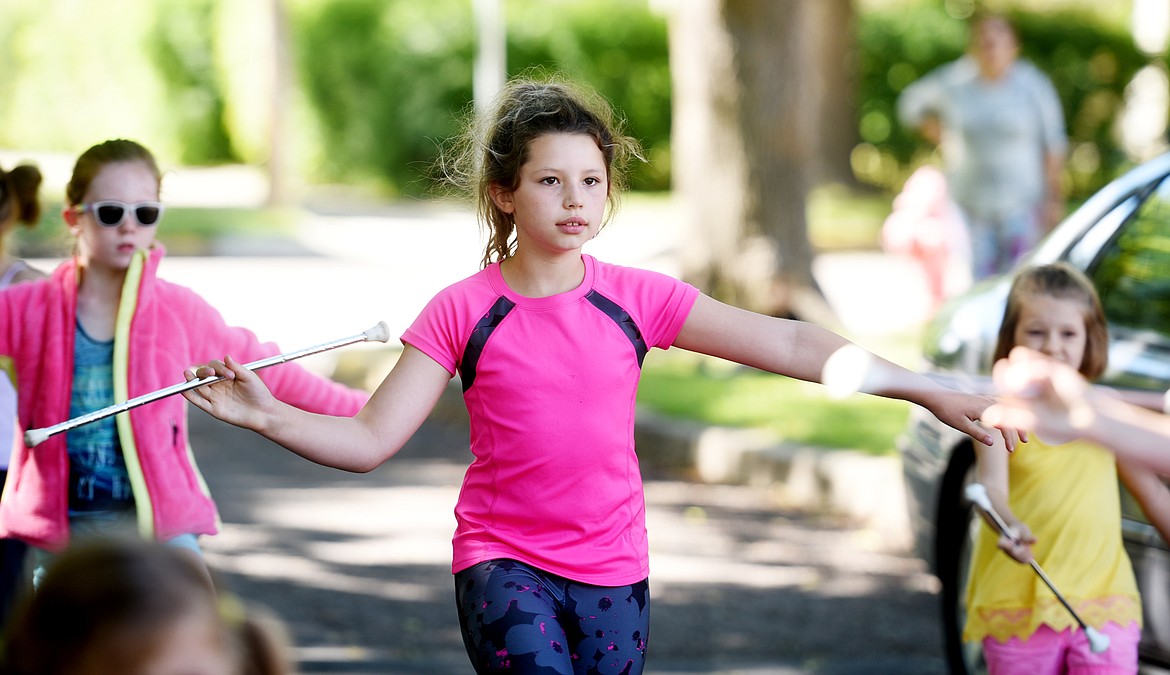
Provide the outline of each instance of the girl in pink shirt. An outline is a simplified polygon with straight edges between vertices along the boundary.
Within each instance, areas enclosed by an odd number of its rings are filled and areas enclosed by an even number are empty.
[[[438,293],[403,336],[403,355],[363,409],[353,418],[307,415],[276,400],[256,377],[230,356],[184,375],[189,378],[216,373],[228,379],[184,394],[194,405],[222,419],[256,431],[312,461],[352,471],[371,471],[395,453],[422,424],[452,376],[459,375],[471,421],[472,461],[457,500],[453,566],[460,623],[468,654],[478,673],[642,673],[649,620],[647,541],[642,484],[633,442],[636,388],[647,349],[679,347],[817,383],[828,358],[850,342],[813,324],[763,316],[720,303],[691,286],[661,274],[606,264],[582,253],[582,246],[596,235],[623,183],[625,163],[639,157],[636,141],[621,134],[605,101],[565,84],[516,79],[505,88],[491,113],[467,132],[446,173],[475,192],[479,215],[491,232],[482,271]],[[886,386],[868,393],[905,399],[926,407],[943,421],[987,444],[991,436],[974,422],[992,400],[945,389],[916,374],[874,357]]]

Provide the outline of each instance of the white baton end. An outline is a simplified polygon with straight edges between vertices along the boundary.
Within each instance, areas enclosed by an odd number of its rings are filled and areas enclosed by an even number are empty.
[[[24,442],[27,447],[35,447],[48,438],[50,435],[46,429],[32,429],[24,432]]]
[[[1090,626],[1085,626],[1084,631],[1090,645],[1090,648],[1093,653],[1102,653],[1108,649],[1111,641],[1109,636],[1102,633]]]
[[[363,332],[366,341],[373,341],[385,343],[390,339],[390,335],[388,325],[383,321],[381,321],[371,328]]]
[[[964,492],[967,499],[983,510],[989,512],[993,509],[985,486],[979,483],[972,483],[967,485]]]

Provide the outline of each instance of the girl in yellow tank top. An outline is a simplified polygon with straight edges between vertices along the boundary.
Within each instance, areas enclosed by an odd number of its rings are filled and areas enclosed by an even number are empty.
[[[1037,438],[1034,434],[1010,456],[998,442],[992,447],[976,446],[976,480],[985,486],[992,504],[1016,534],[1018,543],[982,527],[973,552],[964,640],[981,641],[991,675],[1014,673],[1136,673],[1142,613],[1131,563],[1122,545],[1119,477],[1165,538],[1170,531],[1170,490],[1149,470],[1117,460],[1109,451],[1087,442]],[[1070,265],[1058,263],[1023,269],[1012,285],[998,339],[994,360],[1003,359],[1014,346],[1026,346],[1073,367],[1092,380],[1105,371],[1109,340],[1103,311],[1092,282]],[[1111,637],[1109,650],[1094,655],[1075,620],[1027,564],[1033,558],[1042,566],[1085,623]]]

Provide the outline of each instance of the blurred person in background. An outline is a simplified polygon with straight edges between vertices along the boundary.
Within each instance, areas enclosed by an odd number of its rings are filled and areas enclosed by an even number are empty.
[[[12,284],[44,277],[46,273],[7,253],[7,244],[13,231],[18,224],[31,228],[36,226],[42,213],[38,193],[42,180],[42,175],[38,168],[30,164],[21,164],[8,171],[0,167],[0,290]],[[9,363],[0,363],[0,492],[6,482],[9,464],[16,433],[16,393],[12,383]],[[7,620],[22,574],[27,545],[18,539],[0,539],[0,627]]]
[[[941,66],[907,87],[898,99],[899,120],[939,147],[951,195],[962,211],[971,241],[972,273],[975,280],[1006,272],[1064,217],[1065,201],[1061,179],[1068,143],[1060,100],[1049,78],[1033,64],[1019,58],[1019,38],[1006,16],[982,13],[973,20],[968,53],[957,60]]]
[[[252,615],[235,596],[217,590],[205,568],[193,557],[174,547],[134,538],[111,538],[91,541],[69,549],[53,561],[37,591],[19,604],[5,638],[0,667],[2,675],[287,675],[293,672],[289,658],[290,646],[284,624],[269,615]]]
[[[971,260],[970,243],[962,213],[949,194],[946,177],[939,169],[931,165],[922,165],[906,180],[902,190],[893,200],[893,209],[883,223],[881,234],[882,249],[888,253],[910,257],[922,268],[932,309],[937,309],[943,301],[966,290],[971,284]]]
[[[42,174],[36,166],[29,164],[21,164],[6,172],[0,167],[0,289],[15,283],[46,277],[44,272],[35,268],[25,261],[14,257],[7,252],[8,240],[16,225],[21,224],[28,228],[34,228],[40,220],[41,207],[38,197],[38,193],[42,180]]]

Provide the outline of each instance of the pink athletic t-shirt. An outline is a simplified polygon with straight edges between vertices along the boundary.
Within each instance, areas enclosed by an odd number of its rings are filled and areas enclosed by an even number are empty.
[[[474,459],[466,473],[455,510],[457,522],[452,570],[456,572],[489,559],[512,558],[581,583],[620,587],[648,577],[648,546],[643,488],[634,443],[636,395],[642,360],[649,347],[669,348],[681,329],[699,293],[695,287],[663,274],[603,263],[584,255],[585,277],[579,288],[550,297],[527,298],[508,289],[497,263],[439,292],[401,338],[461,378],[471,425],[470,444]]]

